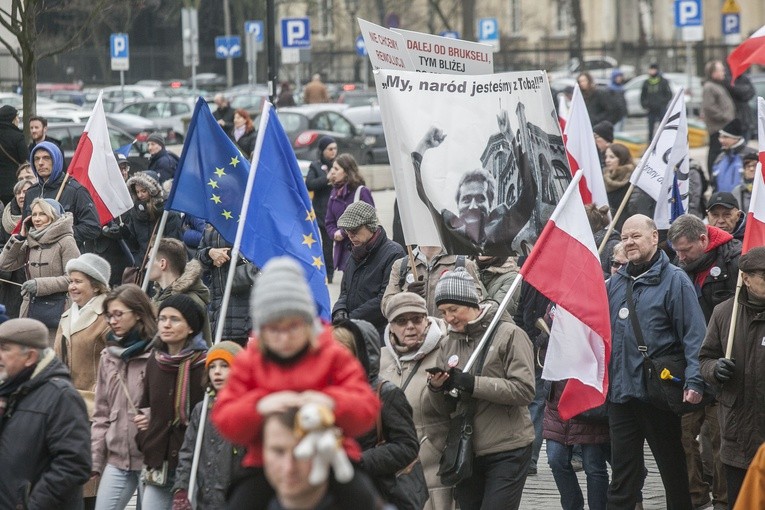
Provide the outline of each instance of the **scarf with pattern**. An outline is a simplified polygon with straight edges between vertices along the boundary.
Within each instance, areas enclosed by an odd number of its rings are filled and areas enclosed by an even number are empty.
[[[192,369],[205,364],[207,346],[200,333],[186,343],[183,349],[177,355],[171,355],[166,351],[159,349],[155,350],[155,357],[160,369],[167,372],[176,372],[176,378],[174,398],[174,413],[173,426],[187,426],[190,418],[190,376]]]

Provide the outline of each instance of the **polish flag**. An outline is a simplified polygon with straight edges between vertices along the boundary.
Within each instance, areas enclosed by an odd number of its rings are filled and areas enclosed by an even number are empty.
[[[608,205],[608,200],[591,122],[578,83],[574,88],[570,109],[565,124],[563,136],[572,175],[581,169],[583,173],[580,183],[580,192],[585,204],[593,203],[599,206]]]
[[[763,26],[737,47],[730,53],[727,59],[732,75],[731,84],[739,76],[745,72],[752,64],[765,64],[765,26]]]
[[[598,253],[582,201],[579,185],[583,175],[583,171],[578,171],[557,206],[521,269],[521,273],[527,282],[556,304],[556,312],[553,322],[542,377],[547,380],[568,380],[558,406],[559,415],[565,420],[604,403],[608,390],[608,367],[611,351],[611,333],[608,301]]]
[[[747,216],[746,225],[743,243],[742,253],[746,253],[751,248],[761,246],[765,246],[765,174],[763,170],[765,167],[765,99],[758,97],[758,131],[759,153],[759,162],[755,174],[749,210]]]
[[[101,94],[100,93],[91,116],[86,125],[68,169],[68,173],[88,190],[95,204],[101,225],[103,225],[125,212],[131,209],[134,205],[126,184],[122,176],[111,146]]]

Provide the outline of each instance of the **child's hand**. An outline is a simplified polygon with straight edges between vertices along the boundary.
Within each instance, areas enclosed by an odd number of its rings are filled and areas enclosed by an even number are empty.
[[[334,409],[334,400],[330,397],[324,393],[312,390],[308,390],[301,393],[300,396],[301,400],[300,407],[306,404],[312,403],[324,406],[330,409]]]
[[[257,404],[256,409],[263,416],[275,413],[283,413],[289,408],[302,406],[303,401],[300,394],[292,391],[282,391],[280,392],[273,393],[261,399]]]

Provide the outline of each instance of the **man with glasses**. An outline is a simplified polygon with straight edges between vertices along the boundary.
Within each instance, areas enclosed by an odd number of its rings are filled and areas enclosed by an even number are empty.
[[[379,224],[375,208],[363,201],[357,201],[348,207],[338,220],[338,226],[345,230],[352,244],[351,257],[344,272],[341,287],[341,292],[332,312],[333,322],[349,318],[366,320],[374,325],[381,335],[387,323],[381,309],[381,301],[389,280],[393,263],[405,255],[403,248],[388,238],[384,230]]]
[[[101,233],[100,224],[92,197],[86,188],[71,176],[67,177],[64,168],[64,158],[60,149],[54,144],[44,140],[32,150],[31,158],[34,172],[38,180],[36,184],[27,190],[24,204],[23,219],[31,214],[30,204],[37,197],[56,199],[62,206],[66,212],[72,213],[74,226],[74,237],[81,252],[87,252],[84,245],[86,241],[96,239]]]
[[[743,285],[739,293],[735,332],[732,339],[728,339],[734,303],[733,297],[716,307],[709,322],[707,333],[699,354],[702,375],[707,382],[714,385],[718,389],[717,398],[720,403],[719,418],[721,441],[719,456],[724,468],[727,485],[728,508],[733,508],[748,468],[758,448],[765,440],[765,422],[762,417],[764,407],[765,381],[762,375],[765,368],[765,255],[765,247],[755,247],[740,257],[739,266],[742,273]],[[730,358],[726,356],[728,342],[733,342]]]

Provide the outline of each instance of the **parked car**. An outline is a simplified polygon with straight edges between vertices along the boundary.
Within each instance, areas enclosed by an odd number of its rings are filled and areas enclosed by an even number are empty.
[[[610,80],[612,72],[617,68],[624,74],[625,80],[629,80],[635,77],[635,67],[631,65],[619,65],[617,61],[613,58],[608,56],[584,56],[582,62],[575,58],[571,59],[569,63],[548,73],[548,79],[551,81],[561,78],[575,78],[582,72],[587,71],[596,79],[601,79]]]
[[[379,104],[362,106],[351,107],[343,111],[343,115],[357,126],[361,126],[364,134],[366,138],[365,142],[367,149],[364,158],[359,162],[369,164],[388,164],[389,160]]]
[[[340,105],[327,103],[323,104],[279,108],[277,114],[291,142],[297,158],[311,161],[319,158],[318,143],[319,139],[325,135],[331,136],[337,141],[339,154],[346,152],[352,154],[359,163],[365,163],[368,149],[376,140],[366,135],[361,127],[356,125],[340,112],[347,107]],[[254,125],[258,126],[259,119],[253,119]]]
[[[103,88],[103,99],[119,100],[140,99],[158,97],[162,97],[166,95],[162,90],[161,86],[127,85],[123,86],[114,86]],[[124,89],[124,96],[123,93],[123,87]]]
[[[378,105],[378,97],[375,89],[367,90],[356,89],[341,92],[340,96],[338,98],[337,103],[348,105],[350,107],[374,105]]]
[[[688,78],[687,74],[677,73],[663,73],[663,76],[669,81],[673,94],[682,86],[685,90],[685,95],[684,99],[688,116],[698,116],[700,112],[703,86],[701,79],[697,76],[691,76],[691,87],[688,89]],[[631,79],[625,86],[625,98],[629,116],[642,116],[647,115],[646,110],[642,108],[640,101],[640,97],[643,84],[648,77],[647,73]]]
[[[255,115],[261,111],[265,102],[269,100],[269,94],[267,89],[259,89],[241,90],[237,92],[228,94],[225,96],[228,98],[230,105],[233,109],[243,109],[249,112],[251,116]]]
[[[48,128],[48,135],[53,138],[58,139],[65,159],[65,169],[69,164],[74,154],[85,127],[85,123],[49,123]],[[128,159],[131,165],[131,172],[142,171],[148,168],[148,161],[145,150],[140,144],[133,144]],[[108,125],[111,147],[115,149],[133,142],[134,137],[122,130]]]
[[[132,101],[119,109],[119,113],[128,113],[141,116],[152,121],[162,130],[172,129],[176,133],[183,135],[186,128],[183,119],[191,116],[195,101],[181,98],[149,98]]]

